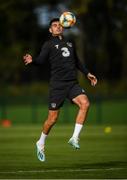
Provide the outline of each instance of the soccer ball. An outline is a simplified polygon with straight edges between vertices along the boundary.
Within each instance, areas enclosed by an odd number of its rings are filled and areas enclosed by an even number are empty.
[[[62,13],[59,19],[60,20],[60,24],[65,28],[69,28],[73,26],[76,22],[76,18],[74,14],[71,12],[66,12]]]

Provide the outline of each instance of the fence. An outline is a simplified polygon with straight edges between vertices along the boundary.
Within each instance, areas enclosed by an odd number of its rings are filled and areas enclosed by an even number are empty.
[[[32,96],[28,96],[24,97],[0,97],[0,121],[6,120],[10,120],[13,124],[34,123],[40,123],[46,119],[48,111],[48,105],[47,107],[48,102],[46,98],[44,97],[38,96],[30,97]],[[88,114],[87,123],[92,124],[90,123],[101,124],[127,124],[127,97],[114,98],[94,97],[90,97],[91,105],[90,109]],[[60,113],[59,120],[60,123],[69,123],[74,122],[78,109],[76,106],[71,104],[70,102],[66,101]]]

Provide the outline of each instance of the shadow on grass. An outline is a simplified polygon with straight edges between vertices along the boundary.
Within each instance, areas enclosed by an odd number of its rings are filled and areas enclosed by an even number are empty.
[[[108,161],[110,162],[96,163],[88,164],[90,163],[86,164],[88,163],[79,163],[74,165],[74,168],[87,169],[91,169],[95,168],[96,169],[101,169],[99,168],[103,169],[104,167],[104,169],[109,168],[123,168],[127,167],[127,162],[117,161]]]

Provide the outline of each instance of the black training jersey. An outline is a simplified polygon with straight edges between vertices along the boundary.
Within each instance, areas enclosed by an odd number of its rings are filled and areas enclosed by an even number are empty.
[[[72,80],[76,80],[77,78],[77,69],[78,69],[83,73],[86,75],[87,75],[89,71],[86,69],[84,65],[83,66],[77,56],[75,48],[73,43],[64,39],[65,38],[59,39],[59,37],[52,37],[47,41],[46,41],[42,47],[41,51],[38,57],[35,59],[33,61],[34,64],[40,64],[44,63],[44,61],[48,60],[50,64],[51,68],[51,80]]]

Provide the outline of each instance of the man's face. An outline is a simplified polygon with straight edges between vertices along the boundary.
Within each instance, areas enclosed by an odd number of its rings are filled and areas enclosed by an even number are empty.
[[[49,29],[50,33],[52,33],[53,36],[57,36],[62,35],[63,31],[63,27],[60,25],[59,21],[55,21],[54,23],[53,21]]]

